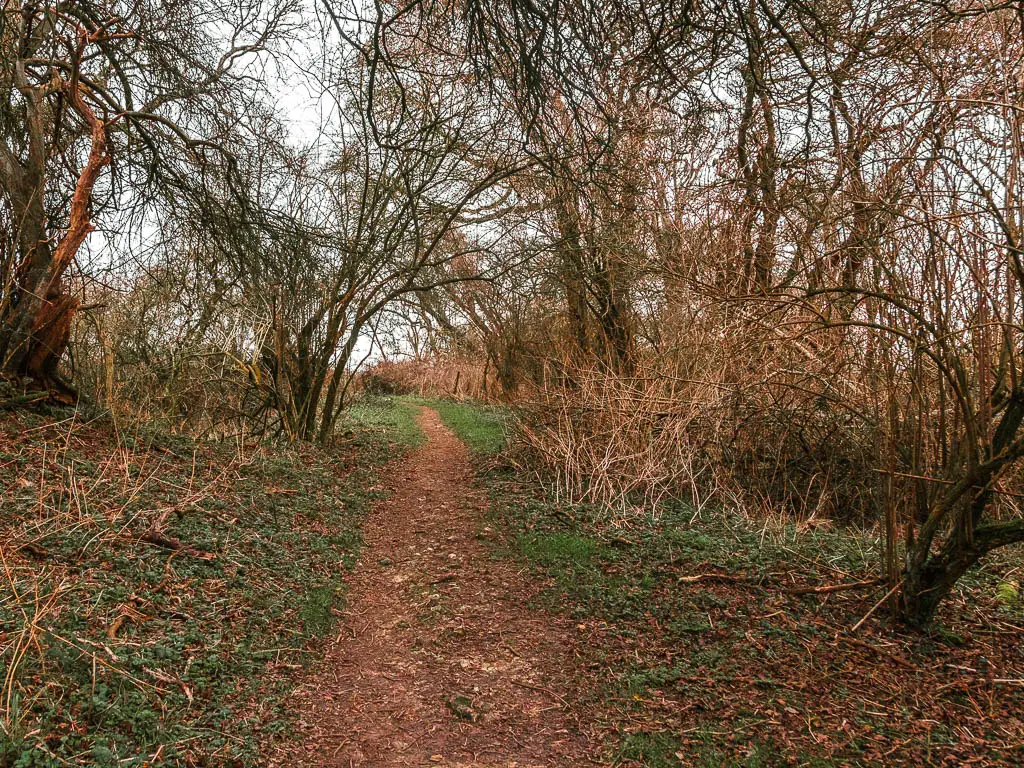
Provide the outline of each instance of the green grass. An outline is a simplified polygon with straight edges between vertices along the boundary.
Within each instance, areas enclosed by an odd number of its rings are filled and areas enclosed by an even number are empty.
[[[0,697],[0,766],[252,765],[260,761],[268,742],[293,732],[285,701],[302,666],[317,656],[317,639],[328,633],[344,598],[341,575],[353,566],[361,543],[360,524],[377,492],[376,469],[395,453],[384,437],[397,435],[409,441],[413,434],[400,410],[387,417],[385,431],[353,426],[352,438],[330,453],[304,448],[274,447],[254,454],[157,433],[118,434],[105,421],[83,426],[18,412],[0,421],[0,488],[6,489],[0,531],[5,563],[0,586],[0,668],[11,676]],[[187,552],[148,543],[140,538],[156,517],[165,516],[164,533],[188,546]]]
[[[679,741],[664,732],[654,733],[637,732],[622,734],[616,757],[617,761],[632,761],[648,768],[672,768],[681,764],[676,755],[682,746]]]
[[[446,426],[450,429],[477,455],[486,456],[496,455],[503,450],[507,442],[506,427],[508,412],[505,408],[475,403],[409,396],[382,396],[375,395],[361,397],[351,404],[345,412],[342,430],[368,432],[387,440],[411,447],[422,445],[425,438],[415,418],[420,405],[435,409]]]
[[[519,550],[530,560],[550,566],[565,564],[573,571],[586,567],[598,551],[598,546],[594,540],[579,535],[567,533],[551,533],[542,535],[534,534],[520,535],[519,540]]]
[[[345,411],[342,429],[364,433],[370,433],[399,444],[411,447],[419,446],[425,441],[425,437],[416,420],[416,403],[410,400],[391,396],[363,396],[350,405]]]
[[[501,407],[469,402],[459,402],[444,400],[420,400],[421,403],[437,410],[444,424],[450,429],[476,454],[486,456],[496,455],[505,448],[507,441],[506,424],[508,417],[508,410]]]

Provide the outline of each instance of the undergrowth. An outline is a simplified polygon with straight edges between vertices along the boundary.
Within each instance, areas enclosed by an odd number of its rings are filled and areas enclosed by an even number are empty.
[[[1024,621],[1021,604],[997,599],[1001,569],[975,574],[945,611],[942,625],[931,635],[906,635],[891,623],[882,607],[861,627],[854,629],[883,595],[885,587],[873,585],[879,543],[869,536],[842,529],[799,530],[793,525],[760,528],[742,516],[721,510],[694,511],[683,504],[666,504],[655,522],[625,527],[594,508],[557,505],[504,472],[487,475],[507,554],[523,561],[548,584],[537,599],[548,611],[569,615],[579,626],[589,667],[589,705],[598,711],[612,762],[633,765],[886,765],[889,759],[933,766],[984,754],[988,764],[1020,764],[1024,731],[1024,664],[1017,639]],[[820,586],[865,583],[865,587],[815,595]],[[992,710],[1004,713],[998,721],[987,717]]]
[[[958,596],[945,607],[940,625],[929,635],[907,634],[892,623],[879,601],[886,589],[876,582],[880,542],[871,534],[826,523],[799,526],[782,520],[764,522],[709,505],[698,511],[688,504],[666,499],[649,514],[620,518],[603,506],[560,504],[510,471],[486,462],[480,476],[491,492],[493,522],[505,535],[498,553],[523,561],[546,585],[536,600],[549,612],[571,616],[580,635],[582,705],[605,742],[610,763],[638,766],[884,765],[894,763],[944,765],[982,756],[987,765],[1015,765],[1024,759],[1024,664],[1019,645],[1024,615],[1015,580],[1021,553],[1009,552],[961,582]],[[467,403],[450,422],[461,437],[483,428],[491,416]],[[858,588],[815,594],[815,588],[852,584]]]
[[[341,577],[353,564],[360,545],[359,522],[378,493],[374,471],[394,452],[388,441],[408,442],[411,431],[400,415],[371,433],[356,423],[340,445],[328,453],[307,449],[195,443],[186,438],[142,431],[118,432],[105,420],[86,423],[72,412],[59,419],[21,412],[4,416],[0,426],[0,481],[4,506],[0,522],[0,656],[3,672],[0,705],[0,764],[14,766],[253,765],[267,744],[291,731],[283,701],[342,602]]]

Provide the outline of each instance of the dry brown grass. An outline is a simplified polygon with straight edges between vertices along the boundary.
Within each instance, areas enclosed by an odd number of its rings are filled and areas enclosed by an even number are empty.
[[[358,386],[370,394],[414,394],[419,396],[469,398],[486,401],[497,398],[500,390],[493,373],[486,364],[478,361],[449,356],[424,360],[415,359],[395,361],[381,361],[361,373],[358,378]]]
[[[645,352],[630,375],[620,375],[601,367],[577,368],[562,364],[571,374],[546,387],[525,403],[518,434],[523,447],[522,460],[568,499],[607,504],[623,510],[652,510],[666,497],[687,499],[698,511],[711,502],[803,520],[829,518],[859,521],[875,519],[879,503],[880,478],[872,469],[879,435],[851,412],[851,401],[865,407],[863,386],[839,373],[833,351],[744,318],[730,319],[707,308],[678,322],[666,353]]]
[[[104,552],[112,552],[132,543],[161,548],[172,555],[207,557],[164,530],[170,516],[192,511],[236,478],[239,467],[251,463],[255,455],[243,442],[213,477],[199,478],[194,453],[191,459],[164,449],[167,457],[133,433],[118,433],[112,440],[76,413],[56,422],[47,420],[26,429],[17,443],[0,434],[3,474],[9,514],[0,527],[0,612],[14,618],[15,626],[12,632],[0,633],[0,657],[5,671],[0,686],[0,731],[15,734],[45,690],[35,688],[22,672],[27,668],[45,671],[53,646],[64,646],[91,657],[94,687],[98,669],[138,687],[150,685],[129,674],[109,647],[56,631],[63,613],[84,610],[73,564]],[[54,542],[60,547],[79,542],[65,559],[53,557]],[[86,468],[82,463],[82,453],[93,457]],[[175,463],[175,472],[168,473],[168,458]]]

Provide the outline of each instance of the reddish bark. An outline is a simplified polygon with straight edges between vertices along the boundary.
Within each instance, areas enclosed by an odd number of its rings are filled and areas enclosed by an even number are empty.
[[[89,210],[95,185],[104,169],[111,162],[105,124],[83,98],[76,79],[64,84],[63,91],[68,103],[82,118],[90,129],[92,145],[88,159],[78,178],[71,203],[68,228],[55,249],[43,279],[33,292],[44,299],[26,303],[25,311],[32,312],[30,333],[17,365],[18,373],[31,377],[54,393],[56,399],[67,402],[76,399],[75,391],[61,380],[57,372],[60,361],[68,345],[72,322],[81,302],[66,292],[64,275],[88,236],[94,229]]]

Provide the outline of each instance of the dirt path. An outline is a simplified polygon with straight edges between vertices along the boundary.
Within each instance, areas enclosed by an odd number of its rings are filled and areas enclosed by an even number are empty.
[[[302,686],[296,696],[305,733],[300,745],[272,762],[288,766],[565,766],[589,763],[594,749],[579,732],[567,679],[574,662],[574,626],[527,605],[536,588],[508,562],[492,559],[483,540],[491,535],[482,518],[487,496],[472,486],[472,474],[465,446],[443,426],[436,412],[424,408],[419,421],[429,441],[393,467],[391,498],[377,506],[365,525],[366,544],[360,564],[350,578],[345,621],[319,672]]]

